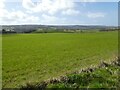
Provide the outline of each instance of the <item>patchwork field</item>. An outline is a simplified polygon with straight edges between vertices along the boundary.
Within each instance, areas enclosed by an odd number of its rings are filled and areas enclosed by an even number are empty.
[[[95,33],[56,33],[36,34],[25,34],[3,35],[2,38],[2,46],[3,44],[2,51],[2,68],[3,72],[2,76],[3,80],[2,83],[4,88],[8,88],[19,87],[26,84],[27,83],[31,83],[40,82],[44,80],[50,79],[54,77],[58,77],[67,73],[70,73],[78,70],[82,68],[90,67],[92,65],[97,65],[101,62],[103,61],[107,61],[108,62],[112,60],[117,56],[118,52],[118,33],[116,32],[97,32]]]

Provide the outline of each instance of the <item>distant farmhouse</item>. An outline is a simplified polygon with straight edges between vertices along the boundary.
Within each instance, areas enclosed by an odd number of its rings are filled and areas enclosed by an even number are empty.
[[[10,27],[6,26],[7,27],[2,27],[2,31],[3,35],[5,33],[16,33],[14,29],[14,27]]]

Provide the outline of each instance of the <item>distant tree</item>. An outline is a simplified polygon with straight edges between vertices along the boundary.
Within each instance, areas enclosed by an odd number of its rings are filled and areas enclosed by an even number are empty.
[[[2,28],[2,32],[5,32],[7,30],[3,29]]]
[[[2,33],[6,33],[6,30],[4,29],[2,29]]]

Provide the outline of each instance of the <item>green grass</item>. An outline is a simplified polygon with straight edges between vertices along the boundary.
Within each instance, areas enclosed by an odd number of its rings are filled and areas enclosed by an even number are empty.
[[[118,88],[118,90],[120,86],[118,81],[119,79],[119,78],[118,74],[120,70],[120,66],[116,65],[108,65],[110,66],[99,68],[98,68],[93,72],[83,72],[79,74],[68,74],[66,77],[67,79],[63,81],[52,83],[48,83],[48,85],[44,88]],[[117,89],[112,89],[115,90]]]
[[[3,64],[2,68],[3,72],[3,77],[2,75],[3,80],[2,83],[4,88],[9,87],[9,88],[18,87],[21,85],[25,85],[27,83],[31,83],[38,82],[49,79],[54,77],[58,77],[77,70],[88,67],[91,65],[97,65],[102,61],[109,61],[113,59],[117,56],[118,48],[118,33],[116,32],[100,32],[96,33],[58,33],[38,34],[23,34],[7,35],[3,35],[3,42],[2,40],[3,45],[2,52],[3,56],[2,63]]]

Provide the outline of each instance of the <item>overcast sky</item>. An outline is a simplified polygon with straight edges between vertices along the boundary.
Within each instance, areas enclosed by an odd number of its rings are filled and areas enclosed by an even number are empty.
[[[70,24],[75,25],[108,25],[117,26],[118,24],[118,1],[120,0],[0,0],[0,23],[1,25],[18,24],[33,24],[58,25],[66,25]]]

